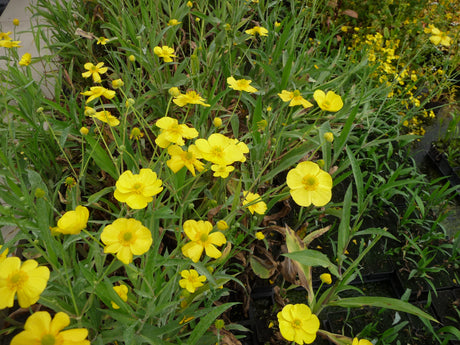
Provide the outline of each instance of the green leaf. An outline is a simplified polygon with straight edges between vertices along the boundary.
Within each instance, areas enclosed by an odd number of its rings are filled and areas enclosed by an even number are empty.
[[[212,308],[209,313],[208,313],[202,318],[200,320],[191,333],[187,343],[191,345],[197,344],[200,340],[200,339],[205,333],[216,319],[226,310],[232,306],[239,303],[233,302],[235,303],[226,303]]]
[[[370,235],[379,235],[390,238],[394,240],[399,242],[399,240],[385,229],[375,228],[371,228],[363,230],[354,233],[353,237],[357,236]]]
[[[291,253],[283,254],[283,255],[304,265],[312,267],[315,266],[327,267],[331,273],[337,277],[339,277],[339,272],[338,274],[337,266],[332,263],[326,255],[316,250],[304,249],[305,250],[296,251]]]
[[[363,179],[362,173],[357,160],[351,150],[347,145],[346,148],[347,155],[350,161],[356,186],[358,203],[358,212],[360,215],[363,211],[364,200]]]
[[[404,312],[415,315],[422,319],[426,319],[434,322],[438,322],[437,320],[427,313],[407,302],[399,300],[399,299],[383,297],[364,296],[362,297],[355,297],[345,298],[335,301],[327,303],[330,306],[337,306],[347,308],[356,308],[361,307],[365,305],[374,307],[383,308]]]
[[[113,185],[112,187],[107,187],[89,196],[87,204],[90,205],[98,202],[99,199],[103,196],[113,191],[114,189]]]
[[[264,264],[263,260],[251,254],[250,259],[250,264],[253,271],[256,275],[263,279],[268,279],[274,272],[274,267],[269,268]]]
[[[90,136],[86,136],[87,141],[91,147],[91,151],[90,154],[96,163],[102,170],[106,172],[113,178],[117,180],[119,176],[117,169],[105,150],[101,146],[94,138]]]
[[[348,244],[349,240],[351,236],[351,230],[350,223],[351,213],[352,185],[350,184],[346,192],[343,205],[341,219],[338,230],[338,234],[337,255],[340,262],[344,259],[342,257]]]

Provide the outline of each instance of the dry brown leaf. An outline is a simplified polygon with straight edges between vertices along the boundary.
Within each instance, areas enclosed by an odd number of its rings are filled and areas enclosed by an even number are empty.
[[[358,13],[355,11],[348,9],[346,11],[345,9],[342,13],[346,15],[357,19],[358,17]]]
[[[74,34],[84,38],[89,39],[97,39],[97,38],[93,33],[89,32],[87,32],[79,28],[77,28]]]
[[[220,345],[242,345],[242,343],[237,339],[233,333],[224,329],[220,329],[219,333],[220,335]],[[217,330],[214,325],[213,327],[212,325],[211,330],[216,336],[217,334]]]

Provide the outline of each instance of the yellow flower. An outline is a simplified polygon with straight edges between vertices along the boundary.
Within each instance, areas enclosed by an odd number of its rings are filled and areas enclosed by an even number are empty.
[[[231,172],[235,169],[233,166],[229,165],[219,165],[215,164],[211,166],[211,170],[215,172],[214,173],[213,176],[216,177],[226,178],[228,177],[230,172]]]
[[[248,204],[251,204],[247,206],[251,214],[255,212],[259,214],[265,214],[266,210],[267,210],[267,206],[265,202],[263,202],[259,194],[246,191],[244,191],[243,194],[244,199],[243,200],[243,206],[244,206]]]
[[[198,262],[204,249],[207,256],[218,259],[222,254],[215,246],[220,246],[226,243],[226,238],[222,233],[217,231],[210,234],[213,227],[211,223],[207,221],[186,220],[183,225],[184,232],[191,241],[185,244],[181,249],[184,256],[188,257],[194,262]]]
[[[161,58],[163,58],[164,62],[171,62],[174,60],[171,58],[176,57],[174,54],[174,49],[170,47],[166,46],[161,46],[163,47],[156,46],[154,49],[154,54]]]
[[[121,122],[108,111],[104,110],[102,111],[96,112],[92,117],[97,119],[103,122],[108,124],[110,127],[114,127],[119,125],[120,123]]]
[[[134,127],[131,131],[129,138],[130,140],[133,139],[138,140],[144,136],[144,134],[138,127]]]
[[[92,116],[96,114],[96,110],[95,109],[91,107],[85,106],[85,108],[84,112],[85,116]]]
[[[110,40],[102,36],[98,38],[96,44],[99,45],[106,45],[109,41]]]
[[[352,344],[353,345],[373,345],[372,342],[369,341],[365,339],[358,340],[358,338],[354,338]]]
[[[101,79],[100,74],[102,74],[106,73],[108,69],[107,67],[103,67],[104,63],[104,62],[97,63],[97,66],[89,62],[84,64],[84,68],[88,71],[82,73],[83,78],[88,78],[92,76],[93,80],[93,82],[97,83],[101,83]]]
[[[103,229],[101,236],[101,241],[105,244],[104,253],[116,253],[116,257],[125,264],[130,264],[133,260],[133,255],[141,255],[147,252],[150,248],[153,241],[151,233],[149,229],[142,225],[142,223],[135,219],[119,218]]]
[[[251,80],[241,79],[237,80],[236,81],[234,77],[228,77],[227,80],[228,85],[229,83],[229,87],[235,90],[239,91],[243,91],[251,93],[257,92],[258,91],[255,87],[250,86]]]
[[[141,169],[139,174],[133,174],[130,170],[126,171],[121,175],[116,183],[116,189],[113,196],[120,202],[126,202],[128,206],[134,209],[141,209],[146,207],[148,203],[153,200],[153,196],[160,193],[163,189],[161,180],[157,178],[157,174],[150,169]]]
[[[213,120],[213,124],[215,127],[219,127],[222,126],[222,119],[219,117],[215,117]]]
[[[86,127],[81,127],[80,130],[80,134],[84,136],[85,136],[89,133],[89,129]]]
[[[10,35],[13,33],[10,31],[6,32],[0,32],[0,40],[11,40],[11,37],[8,35]]]
[[[122,284],[118,285],[120,286],[114,286],[113,288],[114,290],[121,299],[125,302],[128,300],[128,288],[126,285]],[[113,301],[111,301],[112,308],[115,309],[119,309],[120,307]]]
[[[189,270],[184,270],[180,273],[182,278],[179,282],[180,287],[185,289],[191,293],[195,292],[197,288],[201,287],[206,280],[206,277],[202,275],[200,276],[196,270],[193,269]]]
[[[287,175],[287,184],[290,189],[290,194],[296,203],[301,206],[308,206],[313,203],[316,206],[324,206],[329,202],[332,196],[331,190],[332,188],[332,177],[326,172],[320,169],[319,165],[310,161],[306,161],[298,164],[296,168],[290,170]]]
[[[19,26],[20,22],[19,19],[15,18],[14,17],[13,21],[12,21],[14,26]]]
[[[292,91],[282,90],[283,91],[277,95],[285,102],[290,102],[289,105],[291,107],[298,105],[302,105],[304,108],[308,108],[313,106],[313,104],[306,100],[302,97],[299,90]]]
[[[166,162],[168,167],[175,173],[182,169],[184,166],[191,172],[193,176],[196,176],[195,169],[201,172],[204,168],[204,164],[198,159],[202,157],[200,152],[195,145],[190,145],[187,151],[184,151],[180,146],[176,145],[172,145],[168,147],[168,154],[171,155],[171,159]]]
[[[224,231],[228,229],[229,227],[226,221],[224,220],[219,220],[216,225],[217,229],[221,231]]]
[[[433,27],[431,31],[431,35],[430,40],[434,45],[442,44],[441,45],[448,47],[451,45],[451,38],[445,33],[434,27]]]
[[[250,35],[257,36],[255,35],[264,36],[268,36],[268,30],[262,27],[258,26],[255,26],[251,29],[249,29],[245,31],[245,33]]]
[[[128,108],[134,105],[135,104],[135,100],[132,98],[128,98],[125,103],[125,106]]]
[[[38,301],[47,284],[50,274],[49,269],[45,266],[38,267],[37,261],[33,260],[28,260],[22,263],[18,257],[6,257],[0,264],[0,310],[9,307],[13,307],[16,293],[18,302],[21,308],[27,308]]]
[[[343,102],[340,96],[336,94],[332,91],[328,91],[326,95],[325,92],[321,90],[316,90],[313,95],[313,97],[318,104],[319,107],[323,110],[332,112],[336,112],[340,110],[343,106]]]
[[[170,117],[165,116],[156,121],[155,125],[161,129],[161,132],[155,141],[156,144],[162,148],[168,147],[171,143],[181,146],[185,145],[184,138],[189,139],[194,138],[198,136],[198,132],[195,128],[191,128],[184,124],[178,124],[178,120]]]
[[[258,240],[262,240],[265,239],[265,236],[262,232],[258,231],[260,232],[256,232],[255,236]]]
[[[318,331],[320,323],[318,317],[314,314],[312,314],[310,308],[304,304],[287,304],[277,315],[281,335],[287,340],[291,342],[293,341],[298,344],[310,344],[315,340],[317,331]]]
[[[7,247],[0,255],[0,263],[6,259],[8,254],[9,249]],[[2,245],[0,245],[0,250],[1,252]]]
[[[117,89],[123,86],[124,84],[123,80],[121,79],[117,79],[112,81],[112,87],[115,89]]]
[[[177,21],[179,20],[174,19],[170,19],[167,25],[169,26],[173,26],[181,24],[182,22]]]
[[[320,279],[323,283],[330,284],[332,283],[332,279],[331,275],[327,273],[324,273],[320,275]]]
[[[19,62],[19,65],[22,66],[28,66],[31,62],[31,54],[29,53],[25,53],[21,58]]]
[[[274,26],[276,28],[280,27],[281,25],[281,23],[277,21],[275,21]]]
[[[136,57],[134,55],[130,55],[129,54],[128,59],[130,62],[135,62],[136,61]]]
[[[187,91],[186,94],[180,94],[174,97],[173,102],[177,105],[181,107],[183,107],[188,104],[199,104],[208,107],[211,105],[204,103],[205,99],[200,96],[199,94],[194,91]]]
[[[175,97],[179,95],[180,95],[180,91],[178,87],[171,87],[168,91],[168,92],[171,96]]]
[[[188,1],[186,5],[188,6],[186,7],[192,8],[193,7],[193,3],[190,1]]]
[[[22,47],[19,44],[22,42],[20,41],[14,41],[10,39],[5,40],[1,39],[3,40],[0,40],[0,47],[9,48]]]
[[[76,206],[75,210],[66,212],[59,220],[55,229],[58,232],[64,234],[79,234],[82,230],[86,228],[89,216],[89,212],[87,208],[83,206]]]
[[[84,328],[78,328],[61,331],[70,324],[70,319],[68,315],[62,312],[58,312],[52,320],[49,313],[45,311],[38,311],[31,315],[26,321],[23,331],[15,336],[9,345],[90,345],[90,341],[86,339],[88,335],[88,330]]]
[[[108,99],[112,99],[115,95],[115,91],[111,90],[109,90],[101,86],[93,86],[95,87],[90,87],[90,91],[87,91],[80,93],[85,96],[90,96],[86,101],[86,103],[88,103],[95,99],[100,97],[102,96]]]
[[[248,147],[243,143],[235,139],[231,139],[219,133],[215,133],[210,135],[208,139],[196,139],[195,144],[201,153],[204,159],[217,165],[224,166],[229,165],[237,161],[244,162],[246,158],[243,155],[249,151]]]
[[[329,142],[332,143],[334,139],[334,136],[332,132],[328,132],[324,133],[324,139]]]

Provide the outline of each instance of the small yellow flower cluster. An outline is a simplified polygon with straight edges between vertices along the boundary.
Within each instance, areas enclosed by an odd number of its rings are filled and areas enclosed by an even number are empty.
[[[8,48],[12,48],[21,47],[19,44],[22,42],[20,41],[13,41],[11,37],[9,36],[13,33],[10,31],[6,32],[0,32],[0,47]]]

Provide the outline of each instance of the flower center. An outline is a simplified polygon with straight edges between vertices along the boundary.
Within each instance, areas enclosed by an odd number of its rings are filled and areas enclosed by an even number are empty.
[[[293,319],[292,326],[294,328],[300,328],[301,326],[301,320],[299,319],[295,319],[294,321]]]
[[[300,91],[299,90],[295,90],[293,93],[293,98],[295,98],[301,96],[300,93]]]
[[[328,100],[324,100],[322,104],[325,109],[329,109],[331,104],[330,103]]]
[[[203,243],[207,241],[208,239],[208,234],[204,233],[202,233],[200,237],[201,242],[203,242]]]
[[[9,276],[8,283],[9,288],[13,290],[18,290],[22,288],[24,284],[28,279],[28,275],[24,272],[19,270]]]
[[[139,192],[137,193],[141,192],[142,186],[143,185],[139,182],[136,182],[133,186],[133,190],[134,188],[135,192]]]
[[[98,68],[96,66],[92,66],[90,70],[93,74],[94,73],[98,71]]]
[[[47,334],[43,336],[40,343],[42,345],[53,345],[57,342],[56,341],[55,337],[51,334]]]
[[[135,240],[135,236],[133,232],[131,231],[126,231],[121,233],[119,238],[122,246],[128,246],[132,244]]]
[[[310,175],[305,175],[302,181],[304,188],[308,191],[312,191],[316,190],[319,183],[319,182],[316,176]]]

